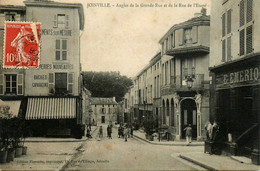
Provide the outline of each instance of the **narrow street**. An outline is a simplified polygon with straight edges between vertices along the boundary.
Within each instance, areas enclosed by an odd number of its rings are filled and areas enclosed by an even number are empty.
[[[78,154],[65,169],[72,170],[89,169],[93,170],[94,169],[98,170],[103,169],[115,169],[120,170],[124,169],[137,170],[195,170],[189,165],[185,164],[177,157],[180,152],[182,153],[196,151],[200,150],[203,147],[170,146],[152,145],[147,143],[141,142],[133,138],[129,138],[127,142],[123,141],[125,140],[117,137],[117,129],[113,128],[113,139],[108,139],[106,136],[106,131],[104,127],[104,138],[99,142],[96,137],[97,131],[91,140],[84,142],[84,146]]]

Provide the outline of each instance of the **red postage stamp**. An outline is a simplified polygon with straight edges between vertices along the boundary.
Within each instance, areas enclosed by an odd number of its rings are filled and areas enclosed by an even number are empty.
[[[4,52],[3,67],[6,68],[36,68],[39,66],[40,44],[40,27],[41,27],[40,23],[20,22],[6,22],[5,25],[5,31]]]

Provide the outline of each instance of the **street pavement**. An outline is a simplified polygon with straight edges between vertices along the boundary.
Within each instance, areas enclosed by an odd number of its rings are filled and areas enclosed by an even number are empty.
[[[127,142],[123,141],[125,140],[117,137],[117,129],[113,129],[112,139],[108,139],[106,136],[106,131],[104,127],[104,137],[100,141],[97,137],[97,133],[98,131],[94,134],[92,139],[84,142],[82,147],[74,158],[62,169],[75,170],[186,170],[203,169],[183,160],[178,157],[180,153],[190,152],[194,151],[202,151],[204,147],[198,146],[193,146],[189,147],[185,146],[155,146],[151,144],[137,140],[133,138],[129,138]]]
[[[80,147],[82,143],[83,142],[26,142],[25,144],[28,148],[27,154],[17,158],[13,158],[15,160],[9,163],[1,163],[0,166],[0,170],[58,170],[68,161],[69,161],[72,156],[76,153],[76,149]]]

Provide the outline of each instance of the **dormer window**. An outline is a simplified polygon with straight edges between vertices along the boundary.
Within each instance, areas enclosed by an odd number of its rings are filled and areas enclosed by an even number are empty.
[[[188,29],[184,29],[184,42],[185,44],[190,43],[192,43],[192,39],[191,32],[192,28],[186,28]]]

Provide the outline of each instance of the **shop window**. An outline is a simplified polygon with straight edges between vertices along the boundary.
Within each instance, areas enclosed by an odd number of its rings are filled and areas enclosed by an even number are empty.
[[[65,39],[57,39],[56,42],[56,60],[67,60],[67,40]]]
[[[231,54],[231,42],[232,44],[231,38],[232,34],[231,33],[231,21],[232,23],[231,16],[231,10],[230,8],[227,12],[222,15],[222,62],[230,61],[232,57]]]
[[[252,15],[253,9],[253,0],[241,0],[239,4],[239,13],[240,19],[239,21],[240,25],[239,32],[239,36],[240,44],[239,42],[240,48],[239,47],[240,54],[239,52],[240,56],[253,52],[253,13]]]
[[[60,94],[67,93],[67,73],[55,73],[55,93]]]

